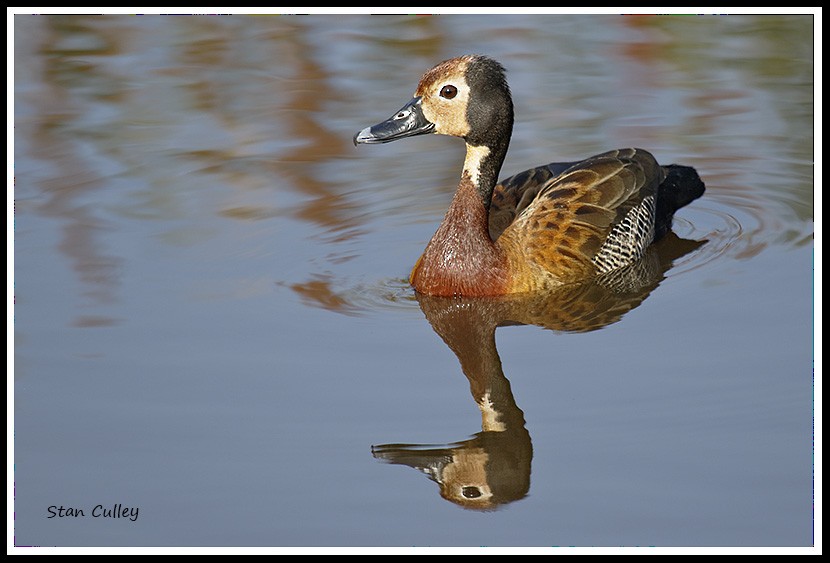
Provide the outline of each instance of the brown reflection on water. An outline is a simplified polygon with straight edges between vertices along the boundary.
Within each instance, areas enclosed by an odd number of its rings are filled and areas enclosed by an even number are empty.
[[[533,447],[522,411],[516,403],[498,353],[495,336],[496,327],[529,324],[557,331],[586,332],[597,330],[619,321],[626,313],[640,305],[661,282],[675,261],[699,248],[704,242],[684,240],[671,233],[650,248],[644,259],[631,267],[580,285],[566,286],[549,293],[513,296],[491,299],[464,299],[417,296],[421,309],[435,331],[458,358],[462,371],[469,381],[471,394],[482,414],[481,431],[470,439],[444,445],[406,444],[400,443],[372,446],[373,457],[389,463],[410,466],[423,472],[438,485],[441,497],[464,508],[479,510],[491,510],[526,497],[529,490]]]
[[[201,242],[215,230],[193,211],[206,204],[221,218],[246,221],[272,219],[288,214],[317,225],[340,241],[362,233],[360,207],[343,192],[344,183],[320,173],[317,167],[350,151],[350,139],[337,134],[326,125],[327,108],[341,96],[330,84],[331,75],[315,60],[315,46],[310,43],[307,19],[291,17],[15,16],[16,158],[29,164],[18,172],[19,213],[34,212],[57,220],[62,225],[58,251],[68,259],[92,308],[116,303],[125,258],[107,250],[106,234],[117,226],[112,219],[155,220],[153,237],[171,244]],[[102,314],[85,312],[73,323],[77,326],[104,326],[115,321]],[[279,206],[284,192],[303,194],[300,204]],[[105,196],[110,205],[106,209],[98,203]]]
[[[203,167],[203,172],[221,176],[236,189],[259,185],[274,190],[293,190],[310,198],[291,209],[271,209],[268,205],[228,204],[218,212],[221,216],[239,220],[272,218],[287,211],[293,216],[318,225],[328,232],[336,232],[343,238],[359,232],[360,221],[354,216],[355,206],[339,191],[340,185],[331,178],[319,177],[316,166],[345,154],[350,144],[325,125],[326,106],[338,100],[338,94],[330,85],[330,75],[317,61],[315,47],[309,44],[307,20],[300,17],[240,17],[229,18],[189,17],[184,20],[190,38],[180,49],[177,66],[167,71],[188,76],[185,86],[193,98],[196,110],[216,116],[218,125],[240,142],[228,146],[226,152],[212,150],[188,151],[185,155]],[[240,61],[247,45],[260,54],[247,61]],[[244,63],[257,68],[245,74]],[[248,95],[247,105],[235,100]],[[247,86],[240,86],[239,80],[250,82]]]
[[[350,301],[347,296],[338,294],[332,287],[333,281],[331,275],[319,275],[305,282],[292,284],[291,289],[295,291],[305,303],[331,311],[346,314],[358,314],[360,310],[358,306]]]
[[[87,88],[101,98],[118,100],[118,91],[114,88],[96,88],[97,85],[110,83],[112,79],[84,58],[119,53],[118,29],[92,29],[81,20],[70,18],[48,17],[40,21],[44,25],[26,25],[16,31],[34,35],[26,43],[33,50],[15,61],[27,65],[26,72],[34,76],[42,86],[27,92],[26,100],[34,117],[16,121],[16,134],[28,137],[30,156],[41,161],[50,175],[35,182],[42,197],[35,208],[44,215],[60,219],[63,225],[58,250],[66,256],[83,285],[82,294],[88,298],[90,305],[110,304],[116,301],[122,260],[106,252],[99,240],[110,228],[108,222],[97,216],[94,209],[82,201],[90,195],[107,187],[107,179],[89,164],[83,152],[83,145],[66,134],[73,121],[84,109],[74,92]],[[117,320],[103,315],[82,315],[72,324],[83,327],[113,325]],[[29,181],[29,178],[17,177],[16,182]]]
[[[282,180],[290,182],[296,189],[312,198],[294,210],[293,214],[301,219],[313,222],[326,230],[339,233],[338,240],[348,239],[362,232],[360,219],[356,216],[357,204],[349,200],[340,189],[345,183],[337,183],[333,177],[319,178],[314,165],[345,155],[352,147],[350,142],[325,125],[327,105],[338,101],[339,95],[330,84],[330,76],[314,57],[315,51],[309,42],[306,24],[302,18],[293,18],[286,25],[291,31],[284,36],[288,41],[289,55],[281,61],[280,73],[291,72],[290,85],[286,92],[286,100],[278,114],[287,138],[294,142],[294,148],[281,152],[275,163],[274,173]]]

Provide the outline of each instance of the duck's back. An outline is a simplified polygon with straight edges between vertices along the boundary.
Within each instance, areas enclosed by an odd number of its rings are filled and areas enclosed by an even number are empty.
[[[702,194],[704,187],[693,168],[679,166],[661,167],[649,152],[639,149],[624,149],[607,152],[576,163],[555,163],[528,170],[503,181],[495,187],[490,212],[490,235],[511,259],[515,290],[534,290],[550,285],[573,282],[617,269],[638,260],[653,241],[668,232],[674,212]]]

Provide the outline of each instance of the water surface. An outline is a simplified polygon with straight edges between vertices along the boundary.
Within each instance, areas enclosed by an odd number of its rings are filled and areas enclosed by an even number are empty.
[[[813,207],[814,185],[813,16],[641,17],[603,16],[14,16],[14,23],[14,541],[17,546],[616,547],[805,548],[813,545]],[[433,136],[355,149],[352,134],[391,115],[410,98],[420,74],[438,61],[466,52],[487,53],[506,65],[516,108],[516,125],[503,176],[554,160],[573,160],[625,145],[648,148],[662,161],[694,165],[706,183],[706,195],[678,213],[673,235],[650,254],[651,274],[621,294],[594,285],[545,300],[454,301],[418,299],[406,283],[409,270],[443,215],[460,172],[463,143]],[[112,507],[138,509],[137,519],[100,516]]]

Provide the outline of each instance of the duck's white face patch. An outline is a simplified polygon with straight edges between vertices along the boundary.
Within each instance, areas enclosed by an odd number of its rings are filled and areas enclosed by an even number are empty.
[[[465,73],[469,60],[463,57],[441,63],[426,73],[421,80],[415,93],[422,98],[421,106],[425,117],[435,125],[434,133],[460,137],[464,137],[469,133],[470,127],[466,117],[467,109],[470,98],[470,89],[465,78]]]

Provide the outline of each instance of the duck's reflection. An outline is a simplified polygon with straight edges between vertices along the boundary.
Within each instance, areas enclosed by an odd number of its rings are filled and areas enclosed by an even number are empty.
[[[469,380],[472,395],[482,413],[482,430],[471,439],[437,447],[403,444],[390,444],[373,447],[373,456],[392,463],[408,465],[423,471],[439,485],[441,497],[468,508],[490,508],[523,498],[529,490],[532,447],[522,411],[516,404],[508,381],[504,374],[495,343],[495,328],[499,323],[501,300],[460,300],[421,296],[419,300],[422,309],[435,330],[459,358],[462,370]]]
[[[582,285],[568,286],[551,293],[496,298],[460,299],[418,296],[420,306],[434,329],[459,359],[463,373],[468,378],[472,395],[482,413],[482,430],[470,439],[445,445],[391,444],[372,446],[374,457],[393,464],[402,464],[421,470],[437,483],[442,497],[465,508],[474,509],[492,509],[523,498],[529,492],[532,454],[531,436],[525,427],[524,414],[516,404],[496,347],[495,331],[500,325],[531,324],[558,331],[587,333],[618,321],[627,312],[638,306],[664,278],[667,271],[677,259],[699,247],[703,242],[685,240],[670,234],[651,248],[643,260],[629,268]]]

